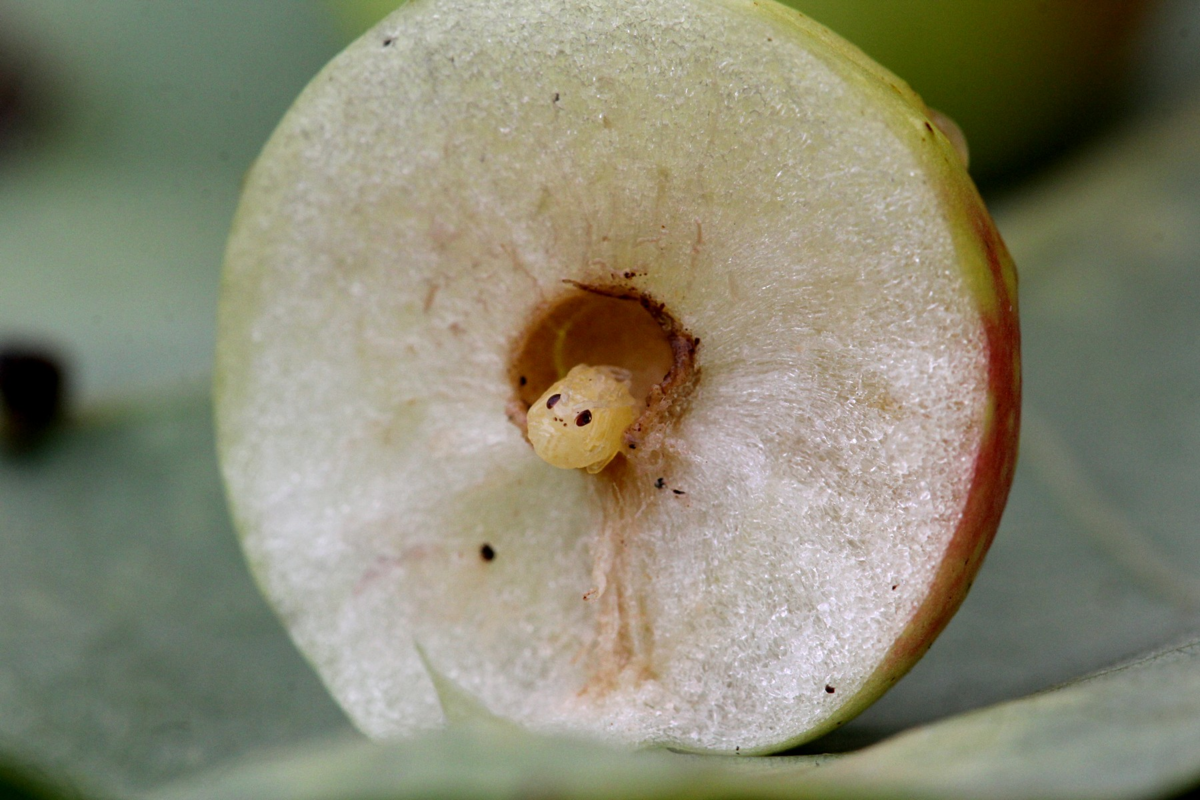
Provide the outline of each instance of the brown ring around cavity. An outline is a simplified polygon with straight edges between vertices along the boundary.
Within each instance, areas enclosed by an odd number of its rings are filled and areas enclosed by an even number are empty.
[[[508,418],[526,434],[526,411],[553,383],[562,378],[571,367],[581,363],[621,367],[633,373],[633,396],[644,403],[644,410],[625,433],[623,451],[629,458],[656,450],[661,431],[680,414],[697,378],[696,353],[699,343],[660,302],[641,291],[625,286],[605,286],[563,281],[569,288],[553,299],[537,306],[513,348],[509,363],[509,379],[515,395],[508,408]]]

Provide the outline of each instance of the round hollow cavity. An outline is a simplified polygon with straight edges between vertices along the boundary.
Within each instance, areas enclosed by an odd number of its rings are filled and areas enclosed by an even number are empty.
[[[661,303],[629,286],[589,286],[578,284],[537,310],[515,347],[508,372],[520,409],[524,410],[577,364],[618,367],[631,373],[631,393],[644,407],[643,416],[632,429],[626,449],[630,456],[647,432],[662,422],[665,411],[682,400],[693,382],[697,342]],[[520,425],[521,415],[516,414],[513,421]]]
[[[773,751],[839,724],[903,672],[956,605],[992,533],[1011,471],[1016,360],[1006,258],[953,149],[902,85],[803,19],[765,2],[440,0],[408,4],[333,62],[299,99],[252,170],[231,236],[222,293],[216,388],[219,449],[234,516],[251,568],[297,642],[356,723],[372,736],[402,736],[444,724],[446,686],[471,698],[474,706],[531,728],[694,750],[747,753]],[[647,411],[625,434],[636,449],[598,475],[555,468],[537,458],[519,427],[523,408],[573,364],[597,361],[632,370]]]

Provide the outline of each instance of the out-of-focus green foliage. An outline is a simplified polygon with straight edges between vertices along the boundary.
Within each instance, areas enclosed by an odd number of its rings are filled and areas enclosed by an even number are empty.
[[[997,706],[910,732],[879,746],[840,757],[727,758],[674,756],[664,753],[625,753],[583,743],[507,731],[461,728],[398,745],[340,744],[314,748],[235,771],[194,778],[154,796],[154,800],[364,800],[423,798],[813,798],[1021,798],[1138,798],[1179,790],[1200,779],[1200,642],[1194,642],[1033,697]]]
[[[86,401],[169,382],[206,381],[213,347],[214,313],[224,241],[243,175],[282,113],[313,74],[337,51],[339,40],[323,5],[285,0],[206,0],[200,3],[146,2],[139,0],[0,0],[0,71],[7,69],[19,91],[12,136],[0,138],[0,337],[40,338],[63,346],[72,360],[75,396]]]
[[[57,789],[51,787],[43,780],[33,777],[26,771],[10,764],[0,761],[0,797],[4,800],[59,800],[65,796]]]

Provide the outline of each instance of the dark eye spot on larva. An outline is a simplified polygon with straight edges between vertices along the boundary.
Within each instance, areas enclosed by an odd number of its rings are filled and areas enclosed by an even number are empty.
[[[480,549],[480,555],[483,560],[489,562],[495,558],[495,551],[490,545],[485,543]]]
[[[588,425],[592,420],[592,415],[590,410],[584,410],[575,418],[575,424],[580,427]]]
[[[554,394],[547,399],[546,404],[546,408],[553,408],[561,398],[561,394]]]

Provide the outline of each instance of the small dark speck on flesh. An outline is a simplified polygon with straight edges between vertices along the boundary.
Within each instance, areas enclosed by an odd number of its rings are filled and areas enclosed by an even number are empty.
[[[632,271],[627,271],[623,273],[625,279],[631,279],[635,277],[636,273]]]
[[[495,552],[491,545],[484,543],[480,549],[480,555],[483,560],[490,562],[495,558]]]
[[[898,584],[895,584],[891,586],[892,591],[893,590],[895,590],[898,588]]]
[[[392,36],[383,40],[383,46],[388,47],[393,44],[395,40]]]
[[[660,489],[665,488],[665,482],[664,478],[660,477],[654,483],[655,488]]]
[[[682,490],[676,489],[672,489],[672,492],[676,495],[682,495],[686,494],[686,492]]]
[[[556,103],[559,102],[560,98],[560,93],[556,92],[555,91],[552,102]]]
[[[930,132],[932,133],[933,129],[930,123],[929,122],[925,122],[924,124],[926,129]]]
[[[825,692],[831,694],[835,693],[835,688],[831,685],[826,685],[825,688]]]
[[[519,385],[524,387],[527,383],[527,378],[524,376],[520,376],[519,379]]]

